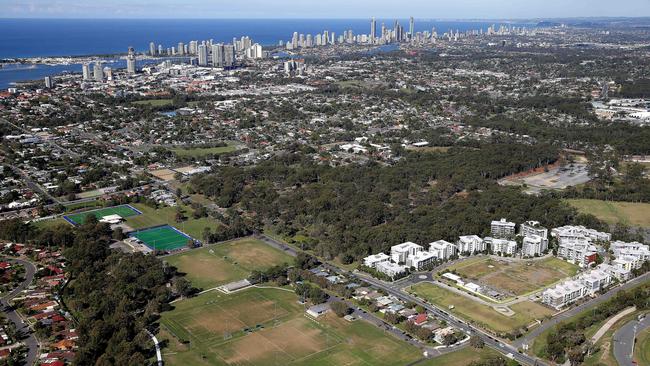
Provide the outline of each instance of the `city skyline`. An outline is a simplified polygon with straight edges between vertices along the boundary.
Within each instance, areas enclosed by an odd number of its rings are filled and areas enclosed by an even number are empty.
[[[561,0],[535,0],[523,2],[512,0],[497,0],[489,2],[474,0],[460,0],[453,2],[430,2],[419,0],[398,4],[385,1],[360,1],[350,4],[342,0],[335,0],[325,3],[298,3],[282,0],[271,3],[260,0],[250,0],[237,3],[215,3],[202,0],[189,0],[181,3],[171,0],[152,1],[148,0],[111,0],[98,4],[88,0],[58,1],[32,0],[28,1],[10,0],[1,0],[0,5],[4,18],[167,18],[171,19],[186,18],[209,19],[231,18],[246,19],[355,19],[373,16],[380,18],[407,18],[412,14],[420,14],[415,18],[428,19],[525,19],[591,17],[639,17],[650,16],[650,4],[643,0],[627,0],[614,3],[603,0],[577,0],[569,3]]]

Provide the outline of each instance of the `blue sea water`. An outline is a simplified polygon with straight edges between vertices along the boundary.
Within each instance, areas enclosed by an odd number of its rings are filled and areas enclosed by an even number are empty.
[[[191,40],[203,40],[212,39],[216,42],[231,42],[233,37],[250,36],[254,41],[264,45],[276,45],[281,40],[285,41],[290,39],[294,31],[306,34],[315,34],[327,30],[340,35],[346,30],[352,30],[355,34],[370,33],[370,19],[0,19],[0,58],[21,58],[51,56],[76,56],[124,53],[130,45],[138,51],[146,51],[152,41],[167,48],[182,42],[187,43]],[[483,21],[440,21],[415,19],[415,31],[426,31],[435,27],[439,34],[452,30],[466,31],[472,29],[487,29],[490,25],[511,24],[517,26],[533,26],[531,24]],[[65,66],[38,66],[29,70],[22,67],[0,71],[0,88],[6,88],[10,82],[28,79],[37,79],[72,69]],[[377,33],[384,22],[388,29],[393,27],[394,20],[383,20],[377,19]],[[408,20],[401,19],[400,24],[408,29]]]

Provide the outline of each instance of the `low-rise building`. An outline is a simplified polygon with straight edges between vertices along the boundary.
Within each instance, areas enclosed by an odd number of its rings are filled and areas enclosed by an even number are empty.
[[[364,265],[371,268],[375,268],[377,263],[388,262],[392,258],[384,253],[377,253],[379,254],[372,255],[364,258]]]
[[[406,272],[407,268],[406,266],[397,264],[392,262],[381,262],[376,264],[375,269],[380,272],[385,274],[388,276],[393,277],[397,276]]]
[[[414,255],[409,256],[406,261],[407,267],[413,267],[417,270],[421,270],[426,267],[434,263],[437,258],[436,254],[430,252],[426,252],[422,251],[424,252],[419,252]]]

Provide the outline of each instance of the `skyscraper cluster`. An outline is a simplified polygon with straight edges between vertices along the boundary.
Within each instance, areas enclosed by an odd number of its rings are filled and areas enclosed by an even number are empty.
[[[388,28],[383,22],[379,30],[377,28],[377,20],[373,17],[370,22],[370,33],[355,35],[352,30],[347,30],[337,37],[334,33],[326,30],[314,36],[294,32],[290,41],[280,41],[279,45],[284,47],[288,50],[294,50],[300,48],[306,48],[330,45],[331,44],[352,44],[350,43],[377,45],[393,43],[415,43],[419,44],[428,43],[435,43],[439,36],[435,28],[421,32],[417,32],[415,28],[415,20],[413,16],[409,18],[408,30],[403,27],[399,21],[395,20],[392,28]],[[452,41],[456,41],[463,38],[485,35],[481,28],[480,30],[471,30],[464,32],[450,30],[442,35],[442,38]],[[503,25],[497,31],[494,25],[488,28],[486,35],[526,34],[526,28],[511,27]]]
[[[193,56],[197,58],[198,66],[229,67],[234,66],[238,58],[247,59],[258,59],[266,57],[261,44],[253,42],[250,37],[244,36],[240,38],[234,38],[231,44],[215,43],[212,39],[201,41],[191,40],[188,45],[180,41],[176,47],[170,47],[165,50],[162,45],[157,45],[152,41],[149,46],[149,52],[151,56]]]

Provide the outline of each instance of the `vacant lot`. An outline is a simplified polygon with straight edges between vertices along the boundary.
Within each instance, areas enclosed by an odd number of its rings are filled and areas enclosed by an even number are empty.
[[[576,208],[581,212],[595,215],[598,218],[610,224],[615,224],[620,223],[633,226],[650,227],[650,204],[646,203],[641,203],[619,202],[596,200],[580,199],[575,200],[567,200],[568,203]]]
[[[182,272],[187,273],[187,277],[194,286],[205,289],[215,287],[230,282],[247,278],[252,270],[261,270],[284,263],[292,263],[292,257],[255,239],[249,238],[245,238],[235,241],[208,246],[165,257],[165,261],[176,267]]]
[[[420,297],[453,313],[457,316],[477,324],[498,333],[507,333],[525,326],[528,326],[536,320],[552,314],[552,311],[538,304],[528,301],[522,302],[512,306],[511,309],[517,313],[509,317],[498,312],[491,307],[479,303],[463,296],[459,295],[430,283],[420,283],[410,288],[410,291]],[[451,305],[454,309],[449,309]]]
[[[166,106],[170,106],[174,103],[172,99],[151,99],[153,100],[149,100],[135,101],[131,104],[145,106],[159,107]]]
[[[514,295],[523,295],[553,284],[567,277],[574,276],[579,267],[551,256],[542,260],[509,262],[505,260],[498,260],[490,258],[471,259],[449,268],[454,270],[464,278],[493,287]]]
[[[202,157],[208,155],[217,155],[232,152],[236,150],[236,146],[233,144],[229,144],[226,146],[217,147],[199,148],[186,148],[182,147],[174,148],[169,149],[178,156],[183,157]]]
[[[496,351],[486,347],[478,350],[470,347],[466,347],[459,350],[427,361],[419,364],[421,366],[465,366],[470,364],[471,362],[484,361],[491,358],[500,357],[506,358]]]
[[[207,293],[175,304],[175,309],[162,315],[162,329],[159,335],[162,340],[169,340],[167,349],[163,349],[165,364],[170,365],[315,365],[405,365],[420,358],[420,353],[416,348],[385,335],[380,329],[362,321],[350,323],[330,314],[315,321],[304,316],[304,306],[297,303],[297,296],[292,292],[279,289],[264,289],[252,288],[233,294],[227,295],[216,292]]]

